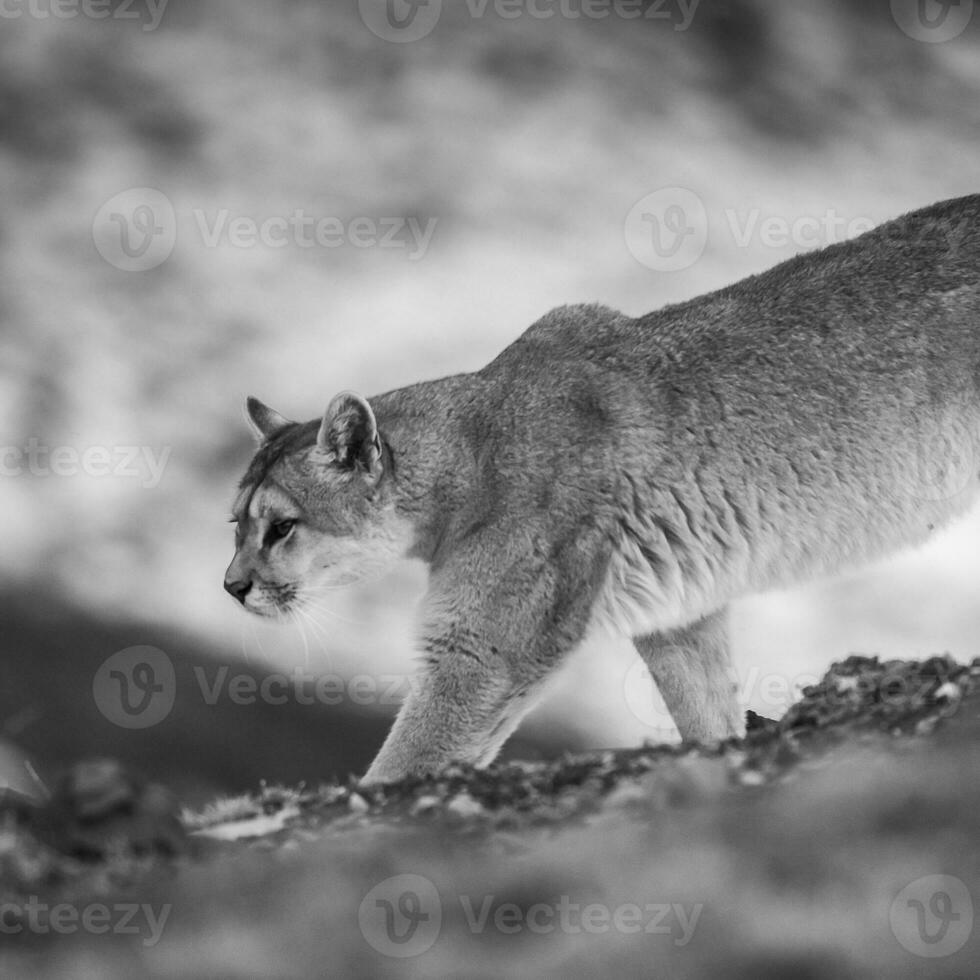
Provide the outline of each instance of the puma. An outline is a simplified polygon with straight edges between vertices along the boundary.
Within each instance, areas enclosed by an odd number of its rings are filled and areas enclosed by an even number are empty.
[[[805,255],[712,294],[634,319],[598,305],[559,308],[544,316],[484,369],[365,398],[339,394],[319,420],[295,424],[252,398],[246,411],[260,441],[234,506],[238,545],[224,586],[249,612],[279,617],[320,589],[376,576],[407,555],[427,562],[430,574],[421,629],[422,675],[363,781],[370,784],[436,771],[452,760],[488,764],[534,702],[544,680],[593,629],[611,629],[633,637],[684,739],[714,742],[744,733],[726,634],[726,608],[738,597],[849,568],[917,543],[970,507],[980,484],[980,198],[972,195],[909,214],[850,241]]]

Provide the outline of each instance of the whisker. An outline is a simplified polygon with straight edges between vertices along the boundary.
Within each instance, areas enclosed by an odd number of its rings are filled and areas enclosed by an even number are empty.
[[[331,618],[348,626],[355,627],[359,625],[356,621],[350,619],[343,616],[332,609],[322,604],[323,596],[320,594],[322,590],[317,587],[305,587],[298,593],[298,597],[308,609],[314,609],[325,614]]]
[[[316,618],[312,613],[317,610],[298,608],[297,612],[303,616],[309,625],[316,640],[325,648],[329,645],[329,637],[326,629]]]
[[[251,665],[251,661],[250,659],[246,641],[247,641],[247,620],[243,619],[240,625],[240,639],[242,655],[247,665]]]
[[[254,618],[250,618],[252,632],[256,647],[262,659],[268,662],[275,658],[271,658],[265,650],[259,637],[259,633],[257,625]]]
[[[355,628],[359,625],[356,621],[343,616],[335,611],[327,607],[315,606],[308,606],[308,610],[313,609],[324,615],[329,619],[348,627]]]
[[[304,667],[308,672],[310,661],[310,649],[309,642],[304,625],[304,618],[296,607],[290,609],[289,614],[290,621],[296,626],[302,640],[304,649]]]

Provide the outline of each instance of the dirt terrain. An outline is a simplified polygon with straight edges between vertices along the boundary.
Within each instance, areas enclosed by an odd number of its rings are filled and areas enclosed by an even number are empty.
[[[0,843],[3,977],[129,978],[417,976],[421,977],[596,976],[803,978],[974,976],[979,951],[972,896],[980,893],[980,860],[976,846],[980,809],[980,661],[964,666],[944,656],[917,663],[852,657],[836,666],[777,722],[753,717],[746,739],[710,749],[650,747],[532,764],[510,763],[479,771],[462,768],[361,795],[353,786],[271,787],[180,815],[174,795],[108,760],[80,765],[65,775],[43,807],[7,794]]]

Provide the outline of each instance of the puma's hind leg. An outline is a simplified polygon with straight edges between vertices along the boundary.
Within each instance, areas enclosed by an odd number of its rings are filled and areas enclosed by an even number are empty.
[[[727,607],[686,627],[634,639],[635,646],[646,664],[684,741],[707,743],[744,735],[744,715],[739,703],[737,679],[732,665],[729,646]]]

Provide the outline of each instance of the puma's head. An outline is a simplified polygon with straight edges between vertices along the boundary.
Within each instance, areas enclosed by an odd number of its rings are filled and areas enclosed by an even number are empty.
[[[246,414],[261,444],[240,486],[232,517],[236,527],[236,553],[225,575],[225,589],[251,612],[265,616],[283,615],[323,590],[375,577],[389,569],[410,547],[409,527],[395,512],[389,453],[382,444],[372,408],[366,400],[352,393],[341,393],[330,404],[321,420],[305,423],[291,422],[252,397],[246,401]]]

